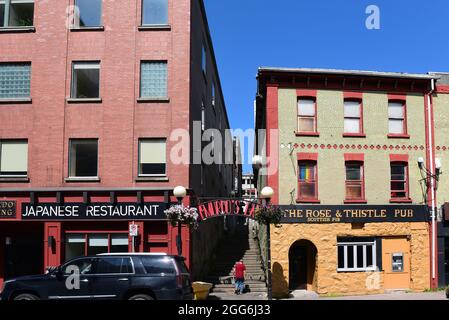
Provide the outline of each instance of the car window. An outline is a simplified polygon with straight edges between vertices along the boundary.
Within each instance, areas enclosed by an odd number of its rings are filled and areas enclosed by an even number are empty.
[[[179,268],[181,274],[182,273],[189,273],[188,269],[184,261],[184,259],[179,259],[177,258],[176,260],[178,268]]]
[[[80,274],[84,275],[88,274],[92,274],[93,270],[93,260],[91,259],[79,259],[71,262],[70,262],[63,267],[63,273],[65,274],[69,274],[78,273],[74,270],[79,270],[79,275]]]
[[[130,258],[125,258],[116,257],[112,258],[99,258],[97,261],[96,274],[112,274],[129,273],[133,272],[132,266]]]
[[[148,274],[176,274],[176,272],[175,267],[171,258],[167,257],[154,257],[148,256],[150,257],[142,257],[141,260],[143,265],[145,269]]]

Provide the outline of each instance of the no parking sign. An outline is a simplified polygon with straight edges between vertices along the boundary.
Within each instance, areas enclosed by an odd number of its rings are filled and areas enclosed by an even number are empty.
[[[137,225],[133,223],[129,225],[129,234],[131,237],[135,237],[138,236],[138,225]]]

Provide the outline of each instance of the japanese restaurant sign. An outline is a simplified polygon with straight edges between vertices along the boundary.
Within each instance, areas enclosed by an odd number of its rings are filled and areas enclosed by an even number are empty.
[[[372,223],[379,222],[425,222],[429,221],[429,215],[427,206],[423,205],[292,205],[288,206],[280,206],[284,213],[281,223],[361,223],[368,222]]]
[[[146,203],[142,204],[134,203],[118,203],[114,204],[108,203],[93,203],[89,204],[77,203],[68,203],[60,205],[56,203],[41,203],[33,205],[25,202],[22,206],[22,220],[111,220],[166,220],[166,216],[164,212],[166,205],[165,203]]]

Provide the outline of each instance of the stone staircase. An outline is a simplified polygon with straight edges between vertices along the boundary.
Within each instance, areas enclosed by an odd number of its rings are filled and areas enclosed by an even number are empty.
[[[238,226],[235,231],[226,235],[223,239],[218,249],[209,274],[206,280],[214,285],[210,293],[220,293],[233,294],[235,289],[233,282],[234,266],[236,262],[242,259],[246,267],[245,283],[246,287],[246,292],[257,293],[266,293],[267,291],[264,272],[257,240],[252,238],[249,233],[247,226]]]

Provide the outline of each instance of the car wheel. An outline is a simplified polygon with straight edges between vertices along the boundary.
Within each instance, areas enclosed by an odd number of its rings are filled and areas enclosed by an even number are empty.
[[[149,295],[142,294],[139,294],[131,296],[128,300],[154,300],[154,298]]]
[[[31,294],[20,294],[13,299],[14,300],[39,300],[39,297],[35,295]]]

